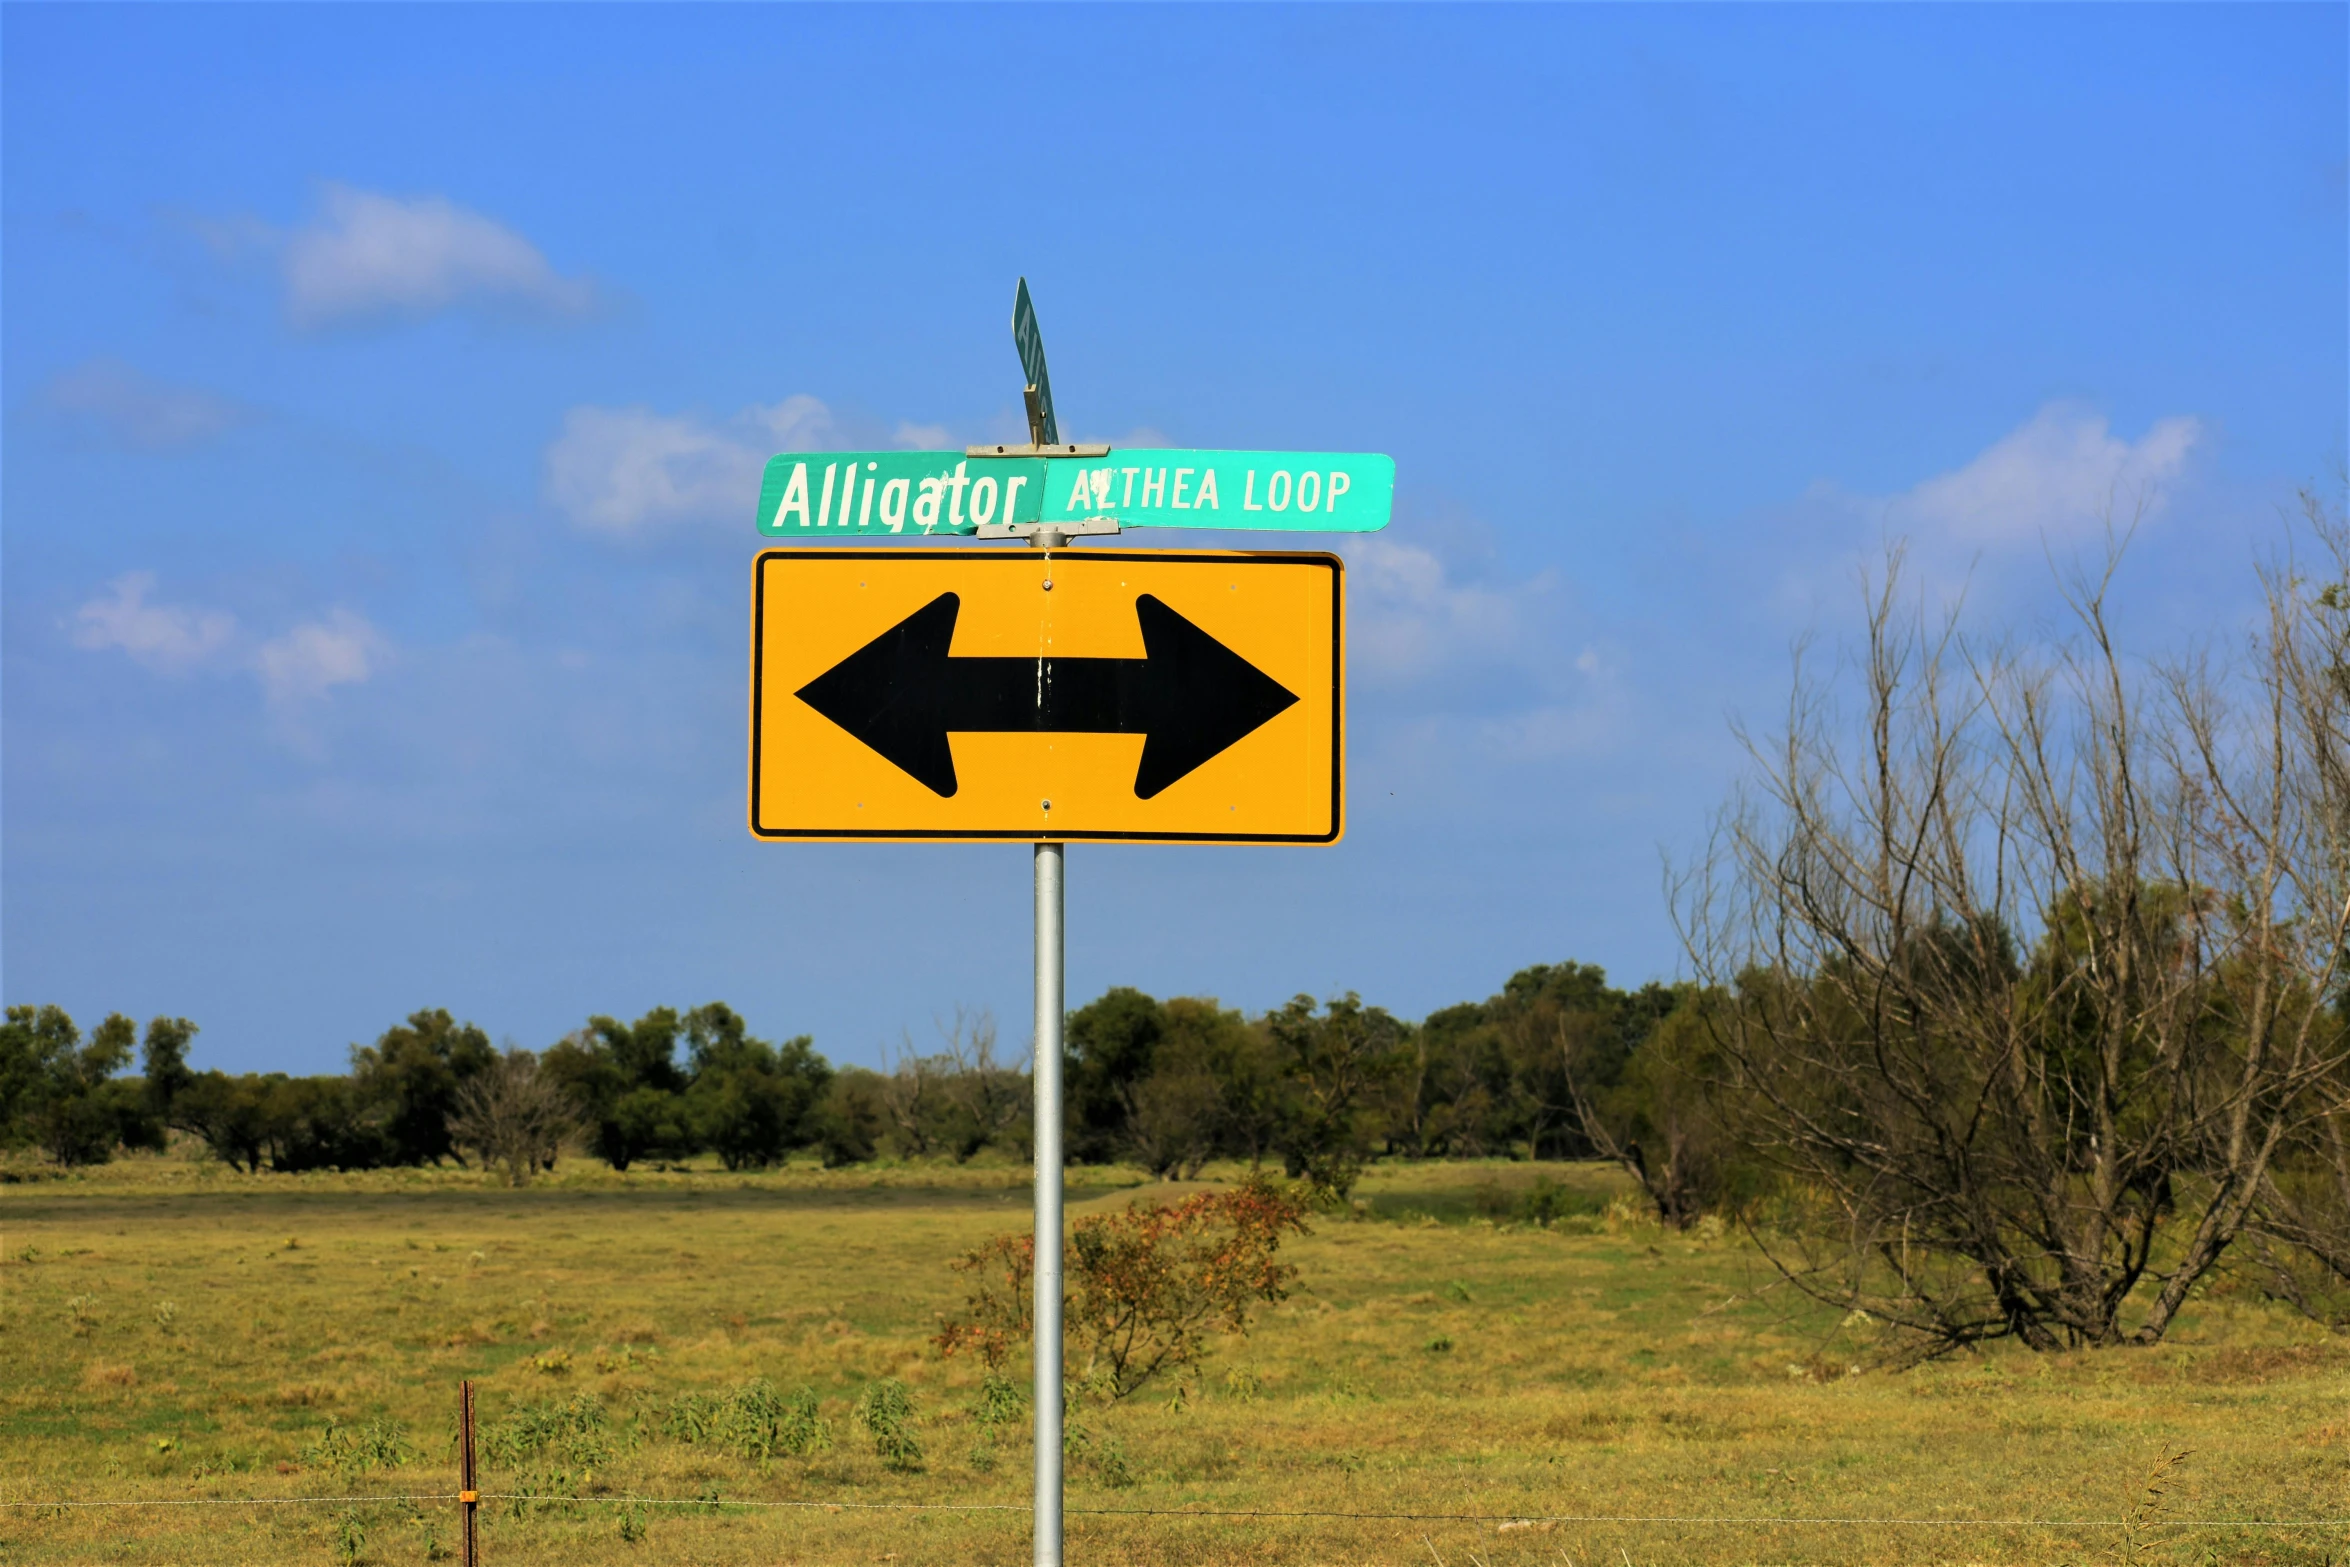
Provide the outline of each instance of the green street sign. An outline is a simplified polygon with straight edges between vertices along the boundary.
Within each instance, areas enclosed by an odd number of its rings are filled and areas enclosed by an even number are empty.
[[[1041,335],[1026,282],[1023,276],[1018,282],[1012,325],[1016,350],[1027,381],[1027,396],[1035,441],[1046,445],[1060,444],[1060,440]]]
[[[859,536],[971,535],[1010,524],[1079,524],[1198,529],[1367,532],[1386,526],[1392,513],[1393,461],[1379,454],[1094,448],[1088,456],[975,455],[953,452],[784,453],[769,460],[763,480],[756,526],[768,537],[820,540]]]
[[[1364,532],[1385,527],[1391,516],[1394,468],[1392,458],[1379,454],[1225,451],[1178,449],[1123,449],[1098,457],[1053,458],[1047,462],[1043,523],[1111,520],[1124,527]]]
[[[865,452],[782,454],[769,460],[763,478],[756,525],[770,537],[824,540],[852,536],[972,535],[983,525],[1033,523],[1041,519],[1047,460],[1033,457],[972,458],[961,452]]]

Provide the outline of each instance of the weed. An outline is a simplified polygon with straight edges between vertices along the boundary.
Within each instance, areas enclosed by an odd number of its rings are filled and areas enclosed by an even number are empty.
[[[1028,1403],[1027,1391],[1014,1382],[991,1368],[983,1374],[978,1394],[972,1408],[973,1418],[983,1427],[991,1428],[1013,1423],[1024,1416]]]
[[[1259,1373],[1246,1366],[1235,1366],[1227,1370],[1223,1380],[1226,1395],[1242,1403],[1253,1403],[1260,1399],[1264,1392],[1264,1382]]]
[[[152,1312],[154,1320],[159,1328],[168,1331],[174,1324],[178,1310],[177,1304],[169,1300],[156,1302]]]
[[[1429,1339],[1424,1346],[1426,1353],[1441,1354],[1452,1352],[1456,1344],[1450,1335],[1439,1334]]]
[[[378,1469],[396,1469],[418,1456],[416,1449],[407,1441],[399,1424],[384,1418],[361,1425],[347,1425],[330,1420],[324,1430],[300,1451],[303,1464],[332,1470],[346,1478]]]
[[[1085,1424],[1070,1421],[1063,1429],[1063,1457],[1069,1466],[1092,1473],[1104,1486],[1115,1489],[1130,1487],[1135,1483],[1135,1475],[1121,1438],[1114,1433],[1107,1433],[1099,1437]]]
[[[2179,1471],[2191,1453],[2183,1447],[2174,1453],[2165,1447],[2143,1482],[2139,1499],[2125,1516],[2121,1529],[2119,1560],[2129,1565],[2144,1561],[2146,1549],[2154,1542],[2148,1537],[2163,1528],[2161,1517],[2169,1491],[2177,1484]]]
[[[587,1471],[609,1462],[615,1449],[607,1411],[600,1398],[583,1392],[569,1399],[516,1407],[482,1434],[481,1449],[485,1459],[503,1468],[519,1468],[541,1457],[554,1457]]]
[[[723,1400],[716,1396],[700,1392],[689,1392],[677,1396],[667,1407],[661,1423],[662,1434],[672,1440],[689,1445],[705,1443],[713,1440],[723,1409]]]
[[[367,1536],[365,1525],[359,1513],[355,1509],[344,1511],[338,1519],[333,1536],[337,1559],[345,1567],[355,1567],[360,1560]]]
[[[89,1336],[95,1333],[98,1325],[96,1310],[98,1298],[95,1294],[84,1293],[70,1296],[65,1303],[67,1319],[71,1331],[77,1336]]]
[[[630,1500],[620,1509],[618,1520],[618,1535],[623,1542],[632,1544],[642,1541],[648,1532],[648,1512],[641,1501]]]
[[[1115,1489],[1130,1488],[1135,1482],[1135,1477],[1122,1440],[1113,1432],[1097,1444],[1091,1456],[1095,1472],[1105,1486]]]
[[[868,1435],[876,1455],[887,1469],[914,1473],[923,1467],[923,1451],[914,1432],[916,1419],[909,1390],[895,1378],[883,1378],[867,1384],[854,1406],[854,1417]]]
[[[818,1401],[812,1389],[802,1388],[786,1398],[767,1379],[757,1378],[731,1388],[719,1407],[716,1424],[717,1438],[745,1458],[767,1463],[777,1456],[809,1456],[832,1446],[832,1432],[819,1413]]]
[[[1446,1284],[1443,1293],[1446,1298],[1463,1304],[1472,1303],[1472,1295],[1465,1282],[1455,1278]]]
[[[573,1357],[567,1349],[555,1349],[533,1356],[531,1363],[534,1369],[542,1375],[559,1376],[568,1375],[571,1370]]]

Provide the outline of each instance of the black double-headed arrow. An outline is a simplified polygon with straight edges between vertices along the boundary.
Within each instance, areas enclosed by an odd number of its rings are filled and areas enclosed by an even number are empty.
[[[1144,658],[949,658],[960,596],[943,593],[795,693],[800,699],[939,795],[953,796],[958,786],[948,737],[951,731],[1137,733],[1147,736],[1133,789],[1138,799],[1151,798],[1298,701],[1298,697],[1155,597],[1141,593],[1134,603],[1146,653]]]

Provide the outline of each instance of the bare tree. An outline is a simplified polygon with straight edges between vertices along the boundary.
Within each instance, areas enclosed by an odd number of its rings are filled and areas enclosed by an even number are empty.
[[[2336,1008],[2350,923],[2350,789],[2338,644],[2289,569],[2267,574],[2268,613],[2245,658],[2143,669],[2118,649],[2108,613],[2118,542],[2100,575],[2073,583],[2074,641],[2041,651],[1981,643],[1902,605],[1898,548],[1871,593],[1855,723],[1842,725],[1833,690],[1799,673],[1783,736],[1749,746],[1757,778],[1680,890],[1676,912],[1706,992],[1738,1138],[1778,1166],[1813,1221],[1765,1239],[1776,1261],[1802,1287],[1915,1331],[1927,1352],[2012,1334],[2035,1348],[2157,1341],[2274,1188],[2279,1157],[2338,1101],[2346,1039]]]
[[[523,1187],[538,1168],[552,1168],[563,1141],[580,1129],[580,1112],[567,1091],[549,1074],[540,1070],[538,1058],[526,1049],[508,1048],[495,1063],[460,1086],[449,1122],[450,1136],[457,1145],[475,1152],[485,1166],[503,1166],[510,1186]]]
[[[1020,1068],[1003,1066],[996,1057],[997,1031],[991,1011],[957,1005],[951,1020],[932,1020],[941,1047],[926,1055],[916,1049],[909,1033],[892,1056],[888,1073],[881,1080],[881,1098],[898,1151],[912,1158],[943,1152],[961,1163],[986,1146],[1022,1131],[1029,1098],[1027,1080]]]
[[[932,1152],[939,1104],[943,1096],[942,1063],[915,1050],[910,1036],[905,1037],[881,1080],[881,1103],[890,1123],[892,1139],[902,1157],[922,1157]]]
[[[971,1010],[957,1004],[951,1023],[933,1023],[942,1039],[948,1071],[945,1090],[953,1111],[956,1158],[960,1161],[1017,1129],[1029,1109],[1030,1095],[1024,1074],[1000,1064],[996,1057],[997,1031],[991,1010]]]
[[[2254,1274],[2275,1296],[2336,1329],[2350,1329],[2350,1074],[2339,1075],[2319,1092],[2315,1115],[2294,1130],[2262,1182],[2249,1227]],[[2309,748],[2335,766],[2350,750],[2343,723],[2350,714],[2350,524],[2340,500],[2350,480],[2338,472],[2332,497],[2307,489],[2300,497],[2303,523],[2321,546],[2317,585],[2290,569],[2270,571],[2271,604],[2290,604],[2297,614],[2299,634],[2286,641],[2292,721],[2310,733]],[[2331,779],[2332,802],[2350,801],[2350,780]],[[2350,837],[2350,829],[2330,823],[2337,840]]]

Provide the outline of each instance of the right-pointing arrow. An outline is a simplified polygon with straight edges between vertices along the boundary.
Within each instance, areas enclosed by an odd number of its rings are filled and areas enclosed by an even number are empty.
[[[1135,609],[1145,648],[1145,658],[951,658],[949,650],[959,609],[958,594],[943,593],[796,692],[798,698],[941,796],[953,796],[958,788],[948,736],[952,731],[1140,733],[1146,737],[1133,791],[1148,800],[1297,702],[1298,697],[1151,594],[1137,595]]]

